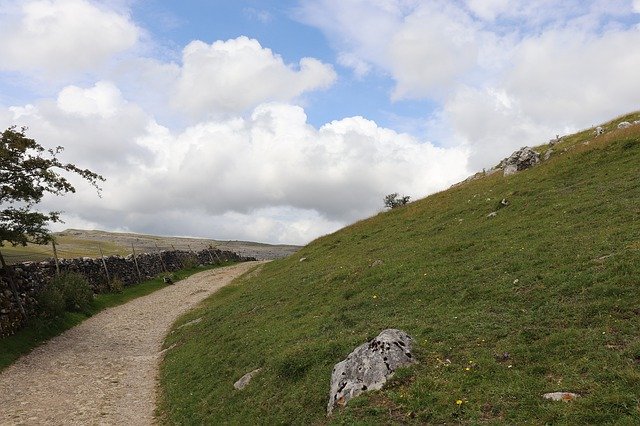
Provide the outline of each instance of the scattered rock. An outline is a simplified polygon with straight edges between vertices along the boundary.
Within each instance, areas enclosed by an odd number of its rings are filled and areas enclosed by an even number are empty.
[[[596,127],[596,128],[594,132],[594,135],[597,136],[604,134],[605,132],[604,128],[600,126]]]
[[[550,393],[547,393],[541,396],[544,398],[549,400],[558,401],[569,402],[574,400],[580,397],[580,395],[570,392],[554,392]]]
[[[253,377],[261,371],[261,367],[243,375],[238,381],[236,381],[233,386],[237,390],[241,390],[245,388],[249,383]]]
[[[169,276],[165,276],[164,278],[163,276],[163,282],[166,284],[172,284],[174,283],[173,279]]]
[[[539,163],[540,161],[540,154],[529,147],[524,147],[519,150],[515,151],[511,156],[503,160],[500,164],[503,170],[503,175],[508,176],[529,168]]]
[[[509,360],[510,360],[510,354],[507,352],[503,352],[502,354],[498,353],[494,354],[494,358],[498,361],[501,362],[505,362]]]
[[[624,122],[620,122],[617,126],[618,129],[624,129],[630,127],[632,125],[631,123],[627,121],[622,121]]]
[[[383,264],[383,261],[379,259],[375,260],[370,266],[371,267],[379,266],[379,265]]]
[[[327,413],[330,415],[336,406],[344,406],[353,398],[365,391],[381,389],[384,384],[397,368],[416,362],[411,352],[412,338],[403,331],[395,329],[385,329],[377,337],[370,341],[361,345],[349,354],[346,359],[336,364],[332,372],[331,385]]]
[[[201,317],[198,318],[193,320],[192,320],[178,327],[178,329],[180,329],[184,327],[186,327],[197,324],[197,323],[201,322],[203,318]]]
[[[497,211],[496,213],[495,211],[490,213],[485,217],[489,218],[496,217],[497,215]]]
[[[299,259],[299,262],[303,262],[307,260],[307,258],[305,257],[303,257]]]
[[[543,157],[543,161],[545,161],[549,160],[549,159],[554,152],[554,150],[552,149],[548,149],[545,153]]]
[[[637,120],[632,123],[634,125],[638,125],[640,124],[640,120]]]

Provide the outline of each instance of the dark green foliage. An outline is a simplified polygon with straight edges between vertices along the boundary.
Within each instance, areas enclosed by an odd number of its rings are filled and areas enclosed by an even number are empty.
[[[51,283],[43,288],[37,296],[38,306],[40,315],[45,318],[55,318],[60,316],[65,312],[78,312],[86,314],[90,312],[94,298],[94,294],[90,286],[83,276],[77,273],[67,272],[53,279]]]
[[[120,278],[116,277],[115,276],[107,285],[107,289],[109,293],[122,293],[124,289],[124,284]]]
[[[191,269],[197,267],[199,263],[197,259],[194,254],[194,256],[189,257],[182,262],[184,268],[187,269]]]
[[[84,277],[78,273],[66,272],[55,278],[52,282],[50,286],[57,289],[63,297],[65,309],[70,312],[79,312],[89,314],[94,298],[94,294],[90,286]]]
[[[51,238],[46,227],[49,222],[59,222],[59,212],[42,213],[33,210],[34,206],[39,203],[45,194],[62,195],[76,190],[67,179],[58,173],[63,171],[77,174],[98,189],[98,181],[104,181],[103,177],[87,169],[81,169],[70,163],[62,163],[57,157],[62,151],[63,147],[47,150],[35,141],[25,136],[25,128],[19,130],[12,126],[0,134],[0,246],[7,242],[13,245],[25,245],[29,243],[46,244]]]
[[[384,206],[391,209],[406,205],[410,201],[410,196],[404,196],[400,197],[398,193],[392,193],[385,196],[384,201]]]
[[[65,300],[63,294],[57,286],[51,285],[47,285],[41,290],[37,296],[39,314],[44,318],[56,318],[62,315],[65,311]]]
[[[591,129],[565,138],[553,148],[558,154],[537,166],[508,177],[493,174],[372,217],[314,241],[292,257],[266,264],[261,271],[223,289],[177,323],[203,318],[198,324],[173,330],[164,344],[168,349],[161,373],[161,419],[168,424],[496,424],[640,424],[640,148],[640,125],[594,137]],[[331,368],[357,346],[389,327],[402,328],[414,337],[417,364],[402,372],[384,390],[357,397],[329,420],[325,419]],[[540,398],[544,392],[575,391],[583,397],[572,403],[553,403]],[[259,367],[263,369],[242,392],[233,392],[233,381]],[[494,218],[486,217],[504,197],[510,202]],[[618,121],[640,120],[638,113],[605,125],[614,130]]]

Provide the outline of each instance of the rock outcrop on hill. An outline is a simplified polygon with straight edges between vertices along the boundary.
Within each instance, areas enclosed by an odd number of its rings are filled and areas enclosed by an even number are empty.
[[[529,168],[539,163],[540,161],[540,154],[529,147],[523,147],[513,153],[507,158],[500,163],[499,167],[503,169],[504,176],[508,176]]]
[[[373,390],[379,390],[393,373],[398,368],[415,362],[412,353],[412,337],[403,331],[395,329],[386,329],[375,338],[368,342],[361,345],[348,355],[346,359],[338,363],[334,367],[332,375],[329,401],[326,412],[330,415],[336,406],[344,406],[351,399],[366,391]]]

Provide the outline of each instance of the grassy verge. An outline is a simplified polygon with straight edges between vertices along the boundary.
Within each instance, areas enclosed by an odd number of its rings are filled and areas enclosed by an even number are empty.
[[[89,317],[107,308],[117,306],[139,297],[147,295],[166,286],[161,277],[157,277],[134,286],[127,287],[120,293],[98,294],[88,315],[77,313],[66,312],[55,320],[43,320],[35,317],[29,325],[14,335],[0,340],[0,371],[7,367],[20,357],[41,344],[82,322]],[[226,263],[222,265],[191,268],[173,272],[175,277],[180,280],[199,272],[224,266],[228,266],[233,263]]]
[[[175,325],[201,317],[201,321],[188,327],[176,328],[166,339],[167,352],[161,370],[160,418],[168,424],[400,424],[640,424],[640,147],[640,126],[614,131],[616,122],[607,125],[608,134],[596,138],[587,130],[556,144],[551,160],[512,176],[490,175],[371,218],[314,241],[292,257],[267,264],[256,277],[248,277],[225,288]],[[399,374],[382,390],[355,399],[329,419],[325,418],[332,367],[354,348],[389,327],[403,329],[415,338],[417,364]],[[583,396],[572,403],[555,403],[542,399],[543,392],[572,391]],[[233,390],[234,381],[258,367],[263,369],[242,392]],[[509,207],[498,208],[503,197],[509,201]]]

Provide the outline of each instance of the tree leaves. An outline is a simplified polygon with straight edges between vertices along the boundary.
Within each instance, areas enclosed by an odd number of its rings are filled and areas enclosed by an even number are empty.
[[[59,212],[41,213],[33,210],[34,206],[40,202],[46,193],[60,195],[76,192],[71,183],[59,172],[71,172],[80,176],[97,189],[99,195],[101,189],[98,183],[106,180],[101,176],[87,169],[81,169],[70,163],[63,164],[57,157],[63,150],[63,146],[47,150],[34,140],[26,137],[26,127],[17,131],[15,125],[1,133],[0,142],[0,209],[0,247],[7,241],[13,245],[24,245],[28,243],[45,244],[51,239],[46,225],[51,222],[60,222]]]

